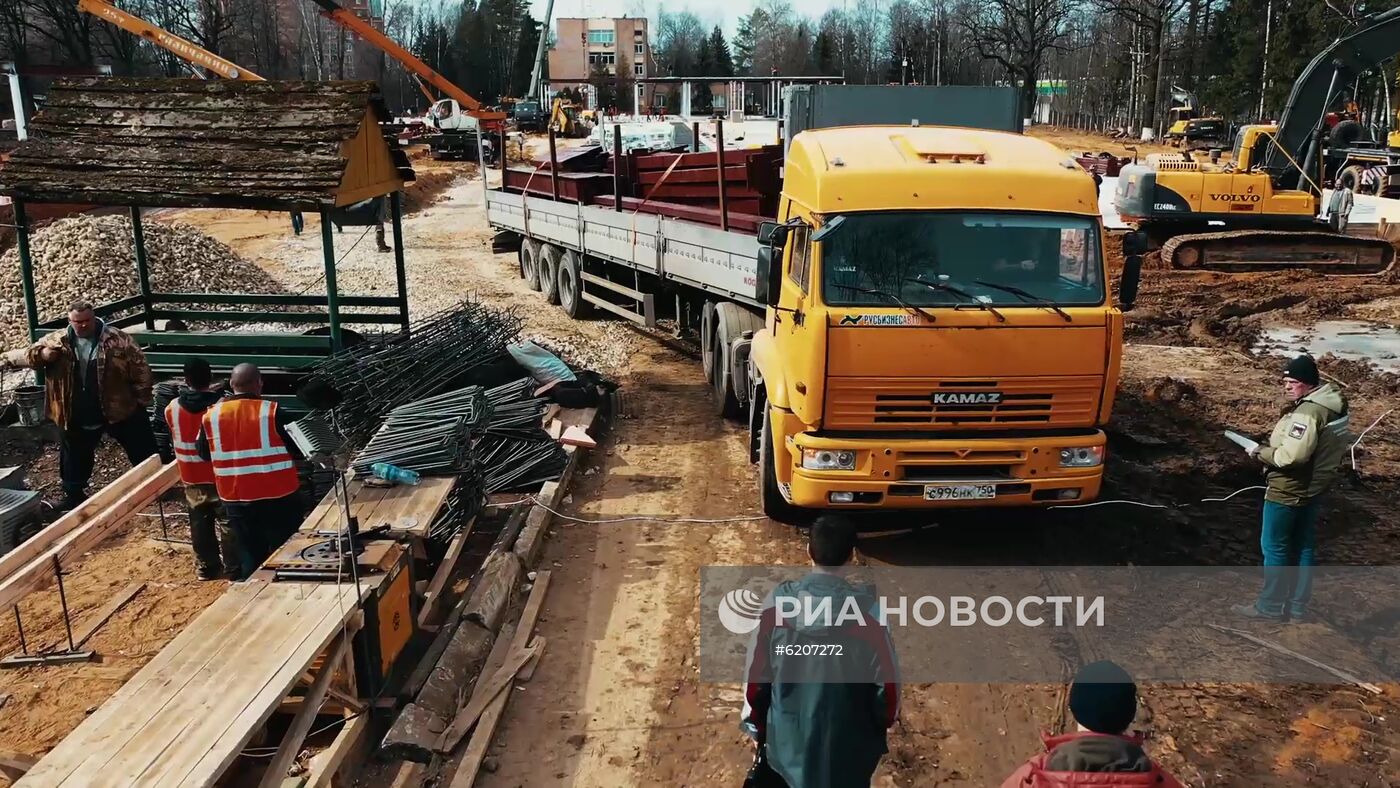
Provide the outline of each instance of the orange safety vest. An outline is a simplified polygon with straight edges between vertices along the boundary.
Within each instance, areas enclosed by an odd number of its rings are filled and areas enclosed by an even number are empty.
[[[212,464],[198,454],[197,441],[202,425],[203,413],[193,413],[181,407],[177,401],[171,401],[166,408],[164,416],[171,435],[171,442],[181,480],[187,485],[204,484],[215,484],[215,474]]]
[[[218,496],[224,501],[241,502],[277,499],[293,494],[299,488],[299,480],[294,461],[276,428],[277,403],[255,398],[225,400],[214,405],[204,414],[203,427],[209,445]]]

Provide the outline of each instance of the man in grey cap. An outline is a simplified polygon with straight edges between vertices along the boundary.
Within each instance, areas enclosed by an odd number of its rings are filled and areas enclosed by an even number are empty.
[[[1321,497],[1337,479],[1350,442],[1348,404],[1339,389],[1329,383],[1322,384],[1315,360],[1306,354],[1289,361],[1282,380],[1289,402],[1268,441],[1249,451],[1265,467],[1267,487],[1262,518],[1261,546],[1265,581],[1256,603],[1233,606],[1236,613],[1251,618],[1300,621],[1304,618],[1312,584],[1311,567],[1315,565],[1316,524]]]

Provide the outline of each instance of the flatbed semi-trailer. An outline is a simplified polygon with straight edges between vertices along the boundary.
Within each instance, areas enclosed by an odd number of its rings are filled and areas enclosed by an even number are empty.
[[[954,506],[1037,506],[1093,500],[1099,493],[1107,442],[1101,426],[1109,419],[1121,361],[1122,315],[1108,292],[1096,187],[1091,177],[1055,146],[1005,130],[925,126],[915,115],[898,125],[823,127],[819,118],[788,140],[776,215],[751,230],[713,226],[702,208],[646,205],[644,199],[573,202],[537,195],[537,188],[486,190],[487,221],[500,232],[498,248],[517,250],[523,276],[575,319],[605,312],[651,327],[663,323],[698,340],[718,414],[747,420],[752,460],[760,465],[763,509],[776,518],[794,522],[817,509],[930,509]],[[910,92],[894,112],[909,115],[937,97],[927,88]],[[1133,301],[1140,259],[1133,255],[1123,275],[1122,301]]]

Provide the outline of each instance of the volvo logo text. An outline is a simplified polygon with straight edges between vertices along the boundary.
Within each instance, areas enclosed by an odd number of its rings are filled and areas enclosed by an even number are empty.
[[[1261,195],[1253,194],[1218,193],[1209,195],[1213,200],[1218,201],[1237,203],[1257,203],[1261,201]]]

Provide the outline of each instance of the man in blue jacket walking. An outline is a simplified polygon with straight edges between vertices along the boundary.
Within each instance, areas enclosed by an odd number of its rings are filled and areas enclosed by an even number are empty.
[[[898,717],[897,665],[888,632],[881,622],[873,587],[848,582],[839,570],[853,558],[857,530],[845,517],[828,515],[818,518],[809,531],[809,554],[815,569],[799,581],[782,583],[774,590],[761,616],[750,658],[741,728],[755,740],[759,751],[747,784],[755,788],[851,788],[869,786],[880,758],[887,752],[886,731]],[[775,600],[830,600],[829,616],[785,615]],[[858,622],[837,613],[847,609],[851,599],[862,613]]]

